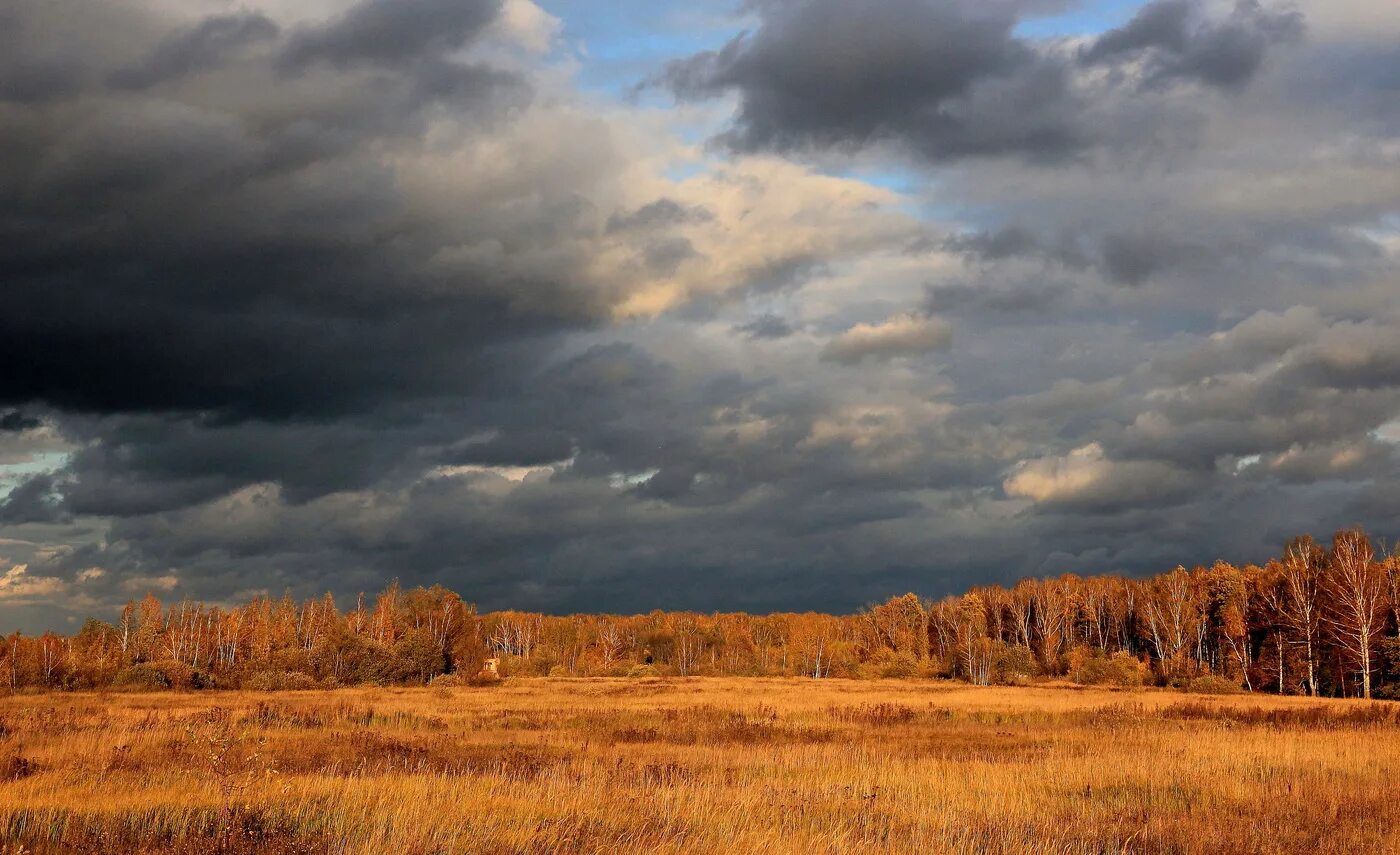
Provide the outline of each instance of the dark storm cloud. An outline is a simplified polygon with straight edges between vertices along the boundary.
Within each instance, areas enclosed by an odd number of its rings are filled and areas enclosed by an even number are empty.
[[[66,512],[62,506],[61,497],[56,488],[56,479],[49,475],[38,475],[25,480],[0,499],[0,523],[8,524],[57,522],[65,518]]]
[[[436,262],[435,256],[513,228],[468,215],[447,226],[425,220],[379,152],[412,138],[435,103],[473,89],[470,100],[454,102],[458,122],[490,121],[492,91],[514,100],[520,81],[511,73],[440,61],[395,72],[393,61],[454,47],[492,21],[495,3],[368,3],[323,26],[303,25],[284,48],[302,61],[371,59],[385,67],[371,78],[344,75],[273,87],[265,58],[231,56],[241,45],[275,39],[279,28],[257,12],[210,18],[159,37],[138,66],[113,72],[133,86],[180,78],[225,60],[225,82],[253,93],[243,100],[194,93],[174,99],[138,93],[110,98],[99,89],[83,90],[23,117],[9,116],[0,183],[9,211],[0,225],[0,369],[5,375],[0,402],[47,401],[64,408],[97,412],[181,410],[276,418],[356,411],[390,400],[473,389],[492,366],[483,351],[495,340],[596,317],[604,310],[559,268]],[[579,211],[560,207],[540,214],[555,232],[570,230]],[[521,299],[546,294],[547,310],[521,310]],[[522,236],[520,258],[531,252]]]
[[[693,99],[737,90],[742,100],[733,129],[723,136],[724,143],[738,150],[832,148],[852,149],[884,141],[900,142],[935,160],[965,155],[1012,152],[1055,158],[1077,148],[1076,130],[1059,115],[1058,105],[1069,99],[1065,68],[1040,56],[1011,32],[1016,21],[1012,7],[973,7],[949,0],[886,0],[873,4],[853,4],[830,0],[759,3],[760,27],[715,50],[669,64],[661,81],[679,97]]]
[[[20,432],[39,427],[42,423],[39,419],[29,416],[18,410],[12,410],[0,414],[0,431]]]
[[[1053,45],[1019,37],[1014,32],[1020,10],[1015,4],[977,4],[955,0],[895,0],[858,4],[827,0],[778,0],[755,4],[760,26],[720,48],[670,63],[659,81],[681,99],[699,99],[735,91],[740,103],[732,128],[717,139],[736,151],[850,151],[887,142],[934,163],[975,156],[1018,155],[1034,161],[1061,161],[1099,144],[1129,145],[1139,113],[1115,84],[1077,82],[1077,67],[1113,66],[1145,54],[1151,60],[1146,80],[1155,86],[1182,79],[1223,88],[1239,88],[1256,73],[1271,46],[1296,39],[1302,27],[1296,15],[1268,11],[1251,0],[1243,0],[1224,21],[1202,21],[1197,0],[1168,0],[1150,5],[1122,29],[1108,33],[1074,57]]]

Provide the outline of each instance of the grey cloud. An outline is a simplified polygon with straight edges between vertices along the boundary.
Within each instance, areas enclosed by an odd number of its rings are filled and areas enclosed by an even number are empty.
[[[44,7],[22,2],[17,2],[0,11],[0,104],[6,102],[35,105],[69,96],[80,90],[90,75],[87,57],[70,57],[56,56],[39,45],[44,27],[34,25],[30,18],[41,18],[45,13]]]
[[[1158,0],[1146,5],[1124,26],[1104,33],[1080,55],[1082,60],[1089,63],[1098,62],[1123,54],[1130,54],[1150,48],[1162,48],[1179,54],[1186,50],[1188,42],[1188,28],[1195,6],[1188,0]]]
[[[733,126],[715,139],[735,151],[848,152],[888,144],[933,164],[971,157],[1016,156],[1038,163],[1066,163],[1097,147],[1142,149],[1152,144],[1152,134],[1140,134],[1145,92],[1123,75],[1081,80],[1081,72],[1145,54],[1150,58],[1149,89],[1172,80],[1189,80],[1221,88],[1237,88],[1255,75],[1273,45],[1296,40],[1302,27],[1295,14],[1269,11],[1250,0],[1244,0],[1223,20],[1205,19],[1198,0],[1162,0],[1144,9],[1132,22],[1073,55],[1056,42],[1041,42],[1016,36],[1017,5],[974,4],[951,0],[882,0],[878,3],[852,4],[829,0],[782,0],[757,4],[758,28],[734,38],[721,48],[670,63],[658,81],[681,99],[701,99],[733,91],[740,99]]]
[[[607,221],[605,231],[610,234],[632,230],[648,230],[699,222],[706,222],[713,219],[713,213],[703,207],[683,205],[670,198],[662,198],[629,212],[614,212]]]
[[[12,410],[0,414],[0,431],[9,432],[21,432],[39,427],[42,423],[39,419],[28,415],[18,410]]]
[[[63,97],[77,91],[81,85],[81,70],[58,62],[38,60],[12,59],[0,66],[0,101],[24,103],[39,103]]]
[[[1069,99],[1065,69],[1012,35],[1013,11],[968,6],[949,0],[895,0],[859,5],[827,0],[797,0],[759,4],[760,28],[735,38],[721,49],[670,63],[661,81],[681,98],[700,98],[736,90],[742,98],[734,126],[721,140],[737,150],[834,148],[850,150],[881,142],[897,142],[935,161],[972,154],[1019,153],[1048,158],[1060,157],[1078,147],[1075,128],[1063,119],[1061,108]]]
[[[1106,456],[1099,444],[1090,444],[1065,454],[1026,461],[1004,480],[1003,487],[1009,496],[1027,498],[1035,502],[1038,507],[1051,512],[1092,512],[1115,514],[1135,509],[1167,506],[1187,501],[1209,482],[1204,474],[1157,461],[1116,460]]]
[[[8,525],[24,523],[45,523],[62,521],[66,516],[58,489],[57,479],[50,475],[36,475],[25,480],[0,499],[0,522]]]
[[[575,441],[566,433],[545,429],[530,429],[498,433],[485,439],[470,441],[453,446],[439,458],[443,463],[456,465],[469,464],[492,466],[523,466],[542,465],[567,460],[575,453]]]
[[[1270,46],[1296,40],[1302,33],[1302,17],[1294,11],[1270,11],[1255,0],[1239,0],[1230,15],[1221,21],[1200,21],[1199,4],[1190,0],[1156,0],[1141,9],[1125,26],[1105,33],[1080,54],[1080,61],[1090,65],[1147,55],[1146,85],[1160,85],[1173,80],[1193,80],[1221,87],[1238,87],[1248,82],[1258,71]]]
[[[1289,350],[1310,340],[1326,326],[1327,322],[1315,307],[1294,306],[1280,312],[1262,310],[1241,321],[1229,329],[1216,333],[1180,352],[1165,354],[1156,361],[1156,367],[1165,372],[1176,382],[1185,383],[1206,376],[1253,369],[1268,360],[1279,358]]]
[[[1109,277],[1125,285],[1140,285],[1151,277],[1193,257],[1196,250],[1188,245],[1171,243],[1160,236],[1113,233],[1105,236],[1102,243],[1102,260],[1105,271]]]
[[[943,245],[950,251],[969,253],[985,259],[997,260],[1034,253],[1040,249],[1040,243],[1036,235],[1028,229],[1015,225],[993,231],[951,236]]]
[[[227,56],[256,43],[271,40],[279,34],[279,26],[264,14],[250,10],[207,17],[197,24],[173,33],[161,41],[139,65],[113,72],[110,79],[117,86],[143,89],[167,80],[183,77],[193,72],[216,66]]]
[[[362,63],[391,66],[446,52],[459,47],[483,30],[499,13],[502,0],[364,0],[338,17],[323,24],[301,26],[292,33],[281,57],[283,68],[300,69],[317,62],[347,65]]]
[[[1235,234],[1212,234],[1201,224],[1191,230],[1157,227],[1128,231],[1111,230],[1104,234],[1100,243],[1099,266],[1106,277],[1120,285],[1139,286],[1160,277],[1174,275],[1184,272],[1217,269],[1228,263],[1246,263],[1267,253],[1279,237],[1266,232],[1243,236]],[[1291,239],[1301,243],[1300,235]]]
[[[964,281],[947,284],[929,285],[926,289],[925,305],[930,312],[942,314],[956,312],[981,311],[997,315],[1042,314],[1050,310],[1070,292],[1071,286],[1061,280],[1036,279],[1002,285],[989,282],[973,283]]]
[[[685,261],[699,256],[690,240],[684,237],[675,236],[654,241],[644,247],[643,256],[645,263],[650,270],[658,275],[667,276],[673,275],[680,264]]]
[[[1264,478],[1274,478],[1290,483],[1307,485],[1335,479],[1344,480],[1377,472],[1391,471],[1396,467],[1395,448],[1391,444],[1367,440],[1292,446],[1285,451],[1273,454],[1245,468],[1244,473]]]
[[[251,97],[227,102],[205,92],[108,97],[98,90],[81,92],[8,127],[0,183],[12,216],[0,224],[0,268],[8,284],[0,296],[0,363],[7,377],[0,402],[48,401],[65,409],[92,411],[219,411],[239,416],[283,418],[360,410],[386,400],[472,389],[488,369],[487,344],[564,325],[589,323],[606,312],[599,296],[573,282],[569,262],[533,261],[527,226],[586,237],[597,229],[586,209],[557,203],[575,198],[566,187],[536,197],[541,208],[517,207],[509,218],[464,215],[448,226],[424,216],[398,174],[380,157],[423,132],[417,118],[443,89],[425,93],[422,66],[366,82],[350,73],[285,84],[265,105],[256,94],[272,82],[266,57],[243,57],[218,69],[228,87],[247,87]],[[254,12],[229,25],[203,23],[152,48],[163,74],[190,70],[195,43],[235,44],[249,33],[269,38],[270,30]],[[389,11],[371,3],[329,28],[348,52],[358,28],[398,14],[426,27],[414,3]],[[508,234],[513,255],[501,261],[439,263],[438,256]],[[491,105],[480,97],[456,114],[464,138],[488,132]],[[493,7],[452,5],[447,14],[483,27]],[[515,75],[464,68],[487,92]]]
[[[735,331],[753,339],[780,339],[792,335],[795,331],[794,327],[786,320],[779,316],[771,314],[764,314],[736,326]]]

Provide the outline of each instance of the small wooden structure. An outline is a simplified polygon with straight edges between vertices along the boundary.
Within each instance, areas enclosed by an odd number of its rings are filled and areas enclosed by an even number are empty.
[[[499,658],[492,657],[484,660],[481,670],[476,674],[474,679],[488,681],[500,680],[499,667]]]

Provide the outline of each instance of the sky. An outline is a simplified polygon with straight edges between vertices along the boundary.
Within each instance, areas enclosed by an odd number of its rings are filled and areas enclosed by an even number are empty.
[[[1357,524],[1392,542],[1400,530],[1400,5],[1384,0],[927,0],[679,2],[656,0],[11,0],[0,16],[0,630],[65,629],[147,593],[231,604],[256,594],[353,597],[387,584],[445,584],[488,611],[849,610],[910,590],[932,597],[1033,575],[1156,572],[1215,560],[1264,561],[1293,535]]]

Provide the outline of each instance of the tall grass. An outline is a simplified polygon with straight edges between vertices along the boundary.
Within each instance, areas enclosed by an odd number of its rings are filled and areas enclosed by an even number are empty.
[[[1390,706],[1271,697],[1201,697],[1046,686],[984,689],[934,682],[865,682],[721,678],[679,680],[528,680],[488,689],[365,689],[286,693],[21,695],[0,701],[0,853],[427,853],[604,852],[1335,853],[1400,851],[1400,722]]]

